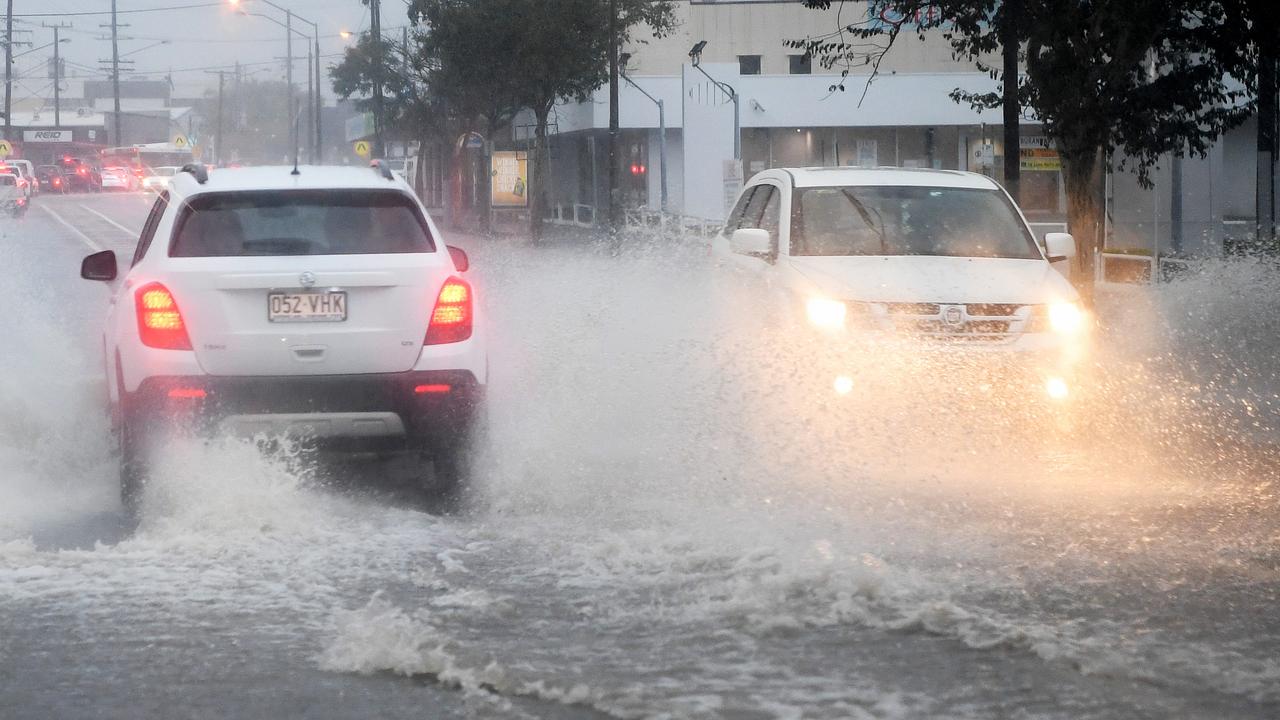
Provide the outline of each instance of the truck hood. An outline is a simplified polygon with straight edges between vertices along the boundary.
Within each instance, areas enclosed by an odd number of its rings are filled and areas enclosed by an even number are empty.
[[[833,299],[879,302],[923,302],[1037,304],[1059,301],[1075,301],[1079,296],[1071,284],[1046,261],[1041,259],[980,258],[927,256],[817,256],[811,257],[791,257],[787,259],[796,272],[812,285],[813,290]]]

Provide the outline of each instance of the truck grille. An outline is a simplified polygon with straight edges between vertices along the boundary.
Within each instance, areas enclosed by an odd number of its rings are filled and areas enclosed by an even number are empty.
[[[967,344],[994,344],[1011,343],[1023,332],[1032,314],[1032,306],[1013,304],[983,303],[975,304],[920,303],[886,303],[885,308],[889,325],[897,332],[935,342]]]

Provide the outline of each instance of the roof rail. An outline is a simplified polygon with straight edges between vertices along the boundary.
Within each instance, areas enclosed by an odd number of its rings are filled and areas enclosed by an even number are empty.
[[[388,180],[394,180],[395,178],[390,167],[381,160],[379,158],[371,161],[370,165],[375,171],[379,172],[382,177]]]
[[[208,182],[208,172],[205,166],[199,163],[188,163],[181,167],[181,172],[192,174],[197,183],[202,185]]]

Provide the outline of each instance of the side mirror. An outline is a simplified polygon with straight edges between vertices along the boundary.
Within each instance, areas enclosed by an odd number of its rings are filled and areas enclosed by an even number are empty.
[[[734,231],[730,239],[730,248],[734,253],[766,258],[772,255],[773,249],[770,235],[767,230],[755,228],[742,228]]]
[[[83,279],[99,281],[111,281],[116,279],[118,271],[116,256],[112,250],[105,250],[100,252],[89,255],[82,260],[81,275]]]
[[[1068,233],[1052,232],[1045,235],[1046,256],[1051,263],[1070,259],[1076,257],[1076,246],[1073,236]]]
[[[467,253],[463,250],[455,246],[447,246],[448,251],[457,271],[460,272],[466,272],[469,268],[469,259]]]

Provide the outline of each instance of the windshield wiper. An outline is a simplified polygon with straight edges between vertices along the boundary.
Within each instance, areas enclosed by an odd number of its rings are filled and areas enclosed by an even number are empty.
[[[874,212],[879,223],[873,222],[871,215],[866,206],[855,196],[851,190],[846,188],[841,191],[851,203],[862,219],[866,224],[876,231],[880,240],[881,254],[886,255],[888,254],[886,234],[883,225],[883,220],[881,215],[877,209],[872,208],[870,212]]]

